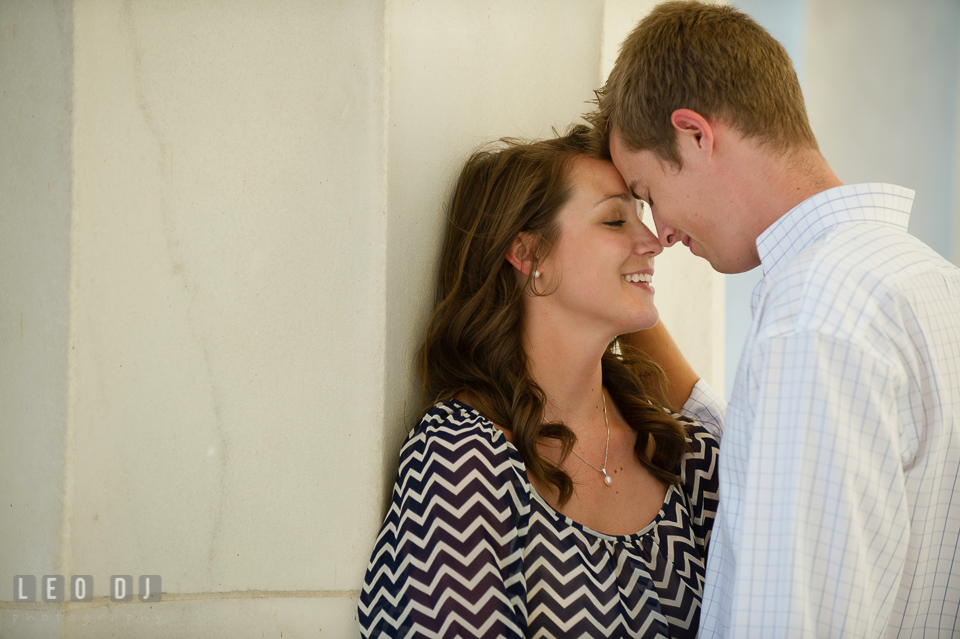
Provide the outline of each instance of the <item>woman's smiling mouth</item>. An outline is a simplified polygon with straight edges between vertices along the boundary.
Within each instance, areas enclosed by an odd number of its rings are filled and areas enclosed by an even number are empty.
[[[620,275],[622,279],[628,282],[635,283],[642,282],[649,285],[652,281],[652,274],[640,273],[633,273],[629,274]]]

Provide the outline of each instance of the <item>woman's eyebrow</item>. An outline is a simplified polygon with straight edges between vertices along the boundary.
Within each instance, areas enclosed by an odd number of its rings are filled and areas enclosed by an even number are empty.
[[[628,203],[630,203],[634,200],[633,196],[628,194],[624,192],[614,193],[606,195],[599,199],[595,204],[593,208],[595,208],[604,202],[608,200],[616,198]]]

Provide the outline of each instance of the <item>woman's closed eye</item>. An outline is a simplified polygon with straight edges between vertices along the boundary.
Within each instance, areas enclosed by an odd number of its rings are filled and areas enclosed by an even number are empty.
[[[608,221],[603,224],[615,228],[621,228],[626,222],[626,220],[611,220],[613,221]]]

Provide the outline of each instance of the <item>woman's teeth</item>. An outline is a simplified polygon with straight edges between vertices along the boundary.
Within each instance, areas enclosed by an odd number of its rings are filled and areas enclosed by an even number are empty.
[[[652,282],[652,275],[636,273],[628,274],[620,276],[626,281],[631,282],[643,282],[649,284]]]

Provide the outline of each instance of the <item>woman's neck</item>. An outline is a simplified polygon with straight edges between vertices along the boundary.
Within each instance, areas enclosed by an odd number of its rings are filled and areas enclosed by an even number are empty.
[[[608,343],[602,339],[586,340],[581,334],[562,330],[548,322],[538,322],[536,326],[525,323],[523,341],[529,374],[545,394],[547,399],[544,416],[546,421],[561,421],[575,431],[582,425],[592,424],[601,410],[602,374],[601,359]]]

